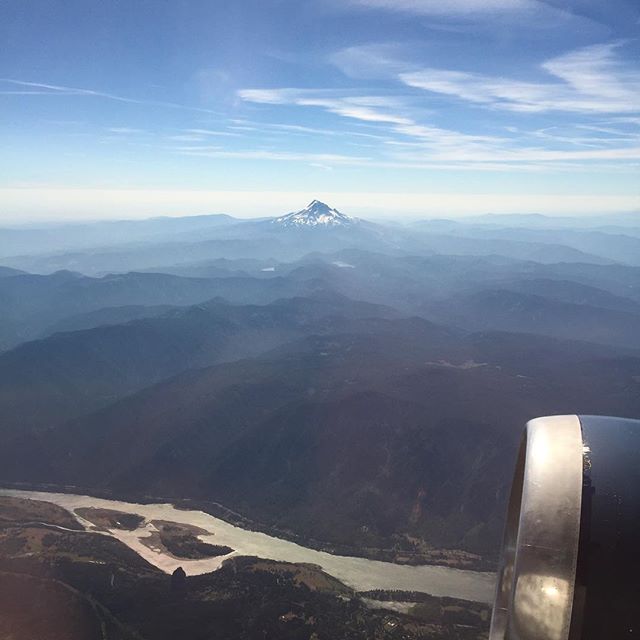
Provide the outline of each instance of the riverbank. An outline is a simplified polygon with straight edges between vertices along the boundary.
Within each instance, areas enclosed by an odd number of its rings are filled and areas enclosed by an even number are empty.
[[[5,487],[18,490],[87,495],[108,500],[119,500],[139,504],[148,504],[169,503],[181,510],[198,510],[243,529],[262,533],[300,545],[310,549],[339,556],[354,557],[411,566],[440,566],[454,569],[469,570],[494,574],[497,569],[496,560],[458,549],[442,549],[432,548],[423,543],[420,552],[413,552],[405,548],[389,548],[361,547],[324,541],[301,535],[290,530],[252,519],[217,502],[200,499],[119,493],[106,489],[44,483],[12,483],[4,482]]]
[[[238,527],[200,510],[188,510],[164,503],[141,504],[98,498],[94,496],[9,489],[2,489],[0,495],[10,495],[53,503],[73,513],[79,508],[95,507],[135,514],[144,518],[145,524],[134,531],[120,530],[109,530],[108,534],[121,541],[150,563],[169,573],[182,566],[187,575],[196,575],[218,570],[226,559],[235,556],[256,556],[271,560],[313,564],[357,591],[368,591],[377,589],[411,591],[418,591],[440,597],[450,597],[481,602],[490,602],[493,596],[494,574],[431,565],[411,566],[350,556],[340,556],[309,548],[290,541]],[[231,547],[235,552],[225,556],[194,560],[177,559],[150,548],[141,541],[153,533],[152,520],[164,520],[192,525],[207,531],[208,535],[200,537],[201,541]]]

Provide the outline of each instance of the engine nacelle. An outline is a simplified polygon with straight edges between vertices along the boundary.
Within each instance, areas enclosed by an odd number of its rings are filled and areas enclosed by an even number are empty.
[[[640,421],[607,417],[570,415],[538,418],[527,423],[520,447],[510,498],[489,640],[603,640],[640,637]]]

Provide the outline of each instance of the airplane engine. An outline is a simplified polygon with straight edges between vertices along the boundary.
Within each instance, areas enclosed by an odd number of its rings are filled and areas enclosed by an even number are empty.
[[[520,446],[510,497],[489,640],[603,640],[640,637],[640,421],[609,417],[565,415],[538,418],[527,423]]]

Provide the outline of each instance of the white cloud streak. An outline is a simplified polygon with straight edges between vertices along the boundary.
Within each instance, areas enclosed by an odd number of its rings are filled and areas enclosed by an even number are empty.
[[[451,15],[463,16],[471,14],[504,13],[518,12],[537,9],[544,4],[533,0],[350,0],[350,5],[376,9],[382,9],[419,15],[447,16]]]
[[[383,141],[387,140],[387,136],[346,129],[331,129],[294,124],[290,124],[273,122],[262,122],[246,120],[233,120],[234,124],[230,128],[237,128],[241,130],[260,131],[267,131],[287,136],[294,134],[314,136],[351,137],[364,138]]]
[[[326,166],[335,165],[362,165],[369,164],[368,158],[364,157],[335,154],[291,152],[287,151],[257,150],[230,150],[206,148],[194,146],[179,148],[175,151],[182,155],[216,158],[251,160],[264,160],[298,162],[305,162],[311,164],[321,164]]]
[[[354,10],[383,11],[392,14],[414,18],[430,18],[429,27],[447,31],[461,32],[464,28],[463,24],[499,29],[509,28],[530,30],[534,29],[555,30],[559,32],[569,27],[583,32],[595,30],[602,32],[601,26],[595,21],[578,13],[580,7],[578,3],[561,3],[565,6],[559,6],[557,2],[542,0],[324,0],[338,10]]]
[[[462,71],[428,68],[399,74],[399,79],[408,86],[429,92],[455,97],[465,101],[497,109],[530,113],[552,111],[593,114],[613,114],[636,113],[640,110],[640,70],[625,65],[614,55],[620,44],[606,44],[586,47],[546,61],[541,66],[541,70],[556,78],[555,82],[529,82]]]
[[[412,124],[410,119],[396,114],[392,110],[397,109],[400,105],[399,101],[393,98],[380,96],[355,96],[341,95],[339,91],[325,90],[308,90],[293,88],[277,89],[243,89],[238,92],[239,97],[248,102],[275,105],[283,105],[292,104],[300,106],[321,107],[334,114],[367,122],[399,124]]]
[[[640,160],[640,146],[636,137],[623,137],[613,146],[610,140],[591,137],[585,145],[585,137],[550,135],[535,131],[531,133],[515,134],[510,137],[470,134],[418,122],[409,115],[410,109],[401,99],[387,96],[346,96],[337,91],[319,91],[285,88],[281,89],[249,89],[238,92],[242,100],[270,105],[296,105],[302,107],[316,107],[346,118],[378,123],[389,128],[390,136],[385,140],[386,148],[382,157],[353,159],[348,156],[341,159],[340,164],[364,164],[381,167],[430,168],[457,167],[462,169],[501,170],[517,168],[521,170],[538,170],[571,162],[570,168],[574,171],[582,163]],[[464,95],[473,102],[490,103],[493,90],[480,83],[476,86],[463,88]],[[576,74],[575,67],[568,55],[561,65],[564,74]],[[532,84],[520,83],[515,87],[510,87],[509,94],[513,99]],[[454,92],[440,77],[438,81],[439,91]],[[458,82],[466,78],[461,74],[453,74],[453,78]],[[527,89],[527,95],[531,98],[535,91]],[[288,159],[279,152],[276,159]],[[538,144],[532,144],[532,139],[537,139]],[[586,148],[576,149],[581,144]]]
[[[22,95],[72,96],[94,97],[125,103],[145,105],[198,112],[212,114],[217,114],[213,110],[171,102],[143,99],[132,98],[95,90],[91,89],[81,88],[27,81],[9,78],[0,78],[0,82],[8,83],[14,85],[33,88],[34,89],[18,93]],[[16,92],[3,92],[6,93],[14,93]]]
[[[136,135],[149,133],[142,129],[137,128],[125,127],[111,127],[107,130],[111,133],[126,135]]]
[[[222,137],[241,137],[241,134],[235,132],[214,130],[199,128],[192,128],[190,129],[184,129],[185,133],[190,134],[205,136]]]

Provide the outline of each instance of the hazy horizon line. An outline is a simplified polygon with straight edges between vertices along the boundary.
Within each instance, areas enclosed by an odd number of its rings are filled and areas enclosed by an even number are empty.
[[[225,214],[240,219],[266,218],[300,210],[316,198],[349,215],[366,219],[394,221],[426,219],[456,219],[487,215],[539,215],[547,217],[591,217],[640,213],[640,199],[637,195],[575,194],[416,193],[382,192],[276,191],[235,191],[184,189],[135,189],[26,187],[0,188],[0,199],[3,203],[0,219],[1,226],[15,226],[59,223],[137,220],[156,218],[174,218]]]

